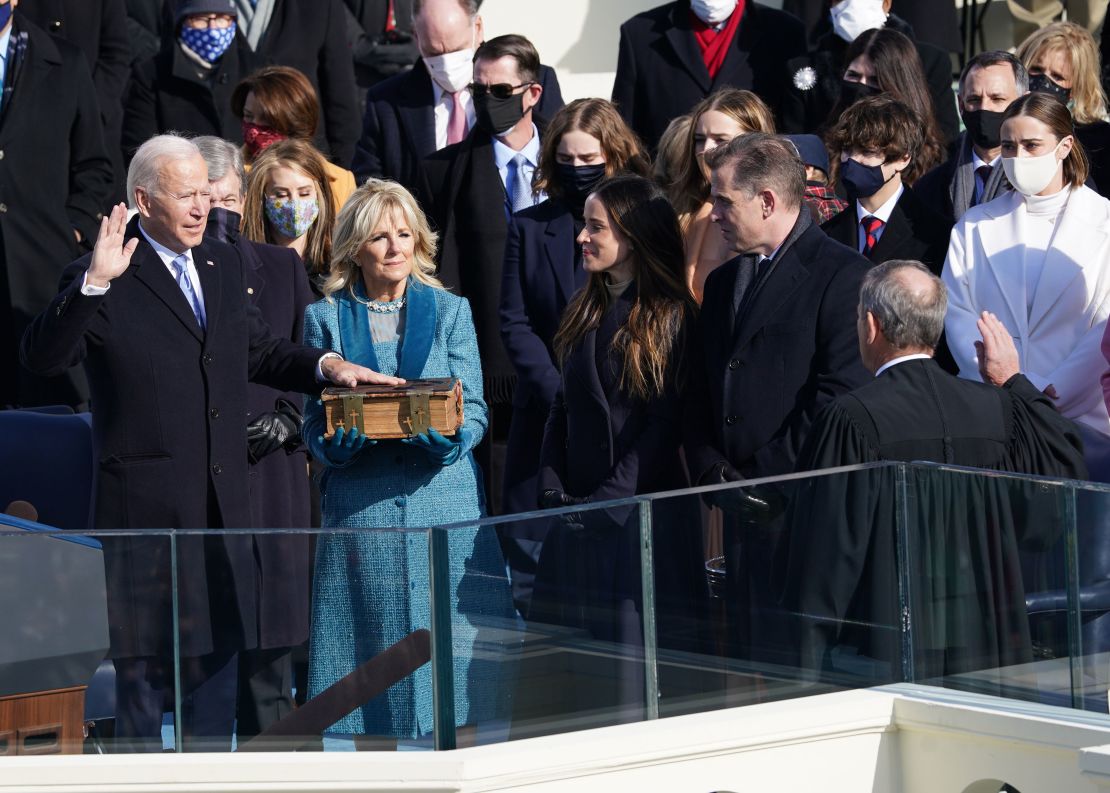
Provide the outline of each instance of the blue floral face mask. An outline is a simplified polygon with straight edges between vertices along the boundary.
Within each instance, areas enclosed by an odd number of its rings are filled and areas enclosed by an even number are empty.
[[[233,22],[228,28],[198,28],[182,27],[180,35],[180,40],[185,47],[209,63],[215,63],[229,47],[234,39],[237,25]]]
[[[307,198],[278,198],[266,197],[264,201],[264,210],[267,218],[276,232],[289,239],[296,239],[306,234],[319,215],[319,206],[315,197]]]

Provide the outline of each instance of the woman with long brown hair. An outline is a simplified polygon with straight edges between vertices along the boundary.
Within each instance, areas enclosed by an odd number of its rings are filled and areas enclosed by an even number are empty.
[[[689,355],[689,326],[697,311],[682,274],[682,240],[674,210],[659,188],[642,177],[622,176],[603,182],[584,204],[585,226],[579,237],[588,281],[568,306],[554,342],[561,369],[560,385],[548,422],[541,453],[540,500],[544,507],[577,505],[684,487],[687,483],[679,457],[681,400]],[[530,619],[584,628],[598,641],[612,642],[616,653],[639,649],[639,521],[636,511],[618,508],[583,512],[546,537],[539,563]],[[655,537],[657,608],[661,636],[674,637],[673,621],[681,614],[690,619],[704,587],[700,532],[690,529],[697,524],[696,504],[692,515],[657,514]],[[616,708],[642,703],[643,689],[637,681],[624,679],[613,688]],[[592,708],[606,706],[594,699]]]
[[[749,91],[727,88],[716,92],[702,100],[690,113],[691,120],[685,141],[685,152],[679,163],[677,176],[673,184],[667,187],[668,194],[678,216],[684,240],[684,269],[687,286],[699,304],[702,300],[704,284],[709,273],[734,256],[710,217],[712,205],[709,199],[709,171],[704,159],[706,153],[740,135],[755,132],[775,133],[772,112],[757,95]]]
[[[310,143],[296,138],[275,143],[258,156],[249,176],[242,211],[242,234],[248,239],[292,248],[300,255],[316,292],[328,272],[331,255],[332,233],[336,215],[330,186],[323,158]]]

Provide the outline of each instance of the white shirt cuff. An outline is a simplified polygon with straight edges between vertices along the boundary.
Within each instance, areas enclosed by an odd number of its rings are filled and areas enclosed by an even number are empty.
[[[322,364],[325,359],[334,358],[342,360],[342,356],[334,351],[326,353],[318,360],[316,368],[316,380],[319,382],[327,382],[328,378],[323,373],[322,368]]]
[[[88,275],[86,271],[83,277],[80,291],[82,294],[90,296],[100,296],[105,294],[110,288],[110,284],[103,287],[99,287],[88,283],[87,279]]]

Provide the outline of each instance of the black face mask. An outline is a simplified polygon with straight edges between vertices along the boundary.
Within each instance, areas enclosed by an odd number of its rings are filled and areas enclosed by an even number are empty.
[[[1045,74],[1037,74],[1029,76],[1029,90],[1032,92],[1042,92],[1053,96],[1066,105],[1070,99],[1070,89],[1064,87],[1055,82]]]
[[[1001,146],[1000,129],[1005,113],[1001,112],[982,110],[965,111],[962,117],[969,136],[974,144],[985,149],[993,149]]]
[[[879,165],[870,166],[864,165],[851,158],[841,163],[840,180],[844,187],[848,198],[853,202],[860,198],[866,198],[872,196],[880,190],[887,182]]]
[[[848,106],[864,98],[881,94],[882,90],[876,86],[866,84],[842,79],[841,84],[841,96],[844,106]]]
[[[235,244],[240,236],[241,215],[223,207],[211,207],[205,229],[205,236],[211,237],[230,244]]]
[[[486,94],[473,96],[473,100],[476,114],[476,123],[479,128],[492,135],[500,135],[506,133],[514,127],[524,116],[523,99],[525,94],[521,93],[502,99]]]
[[[557,163],[555,173],[567,202],[572,205],[581,206],[589,195],[605,176],[605,164],[579,166],[563,163]]]

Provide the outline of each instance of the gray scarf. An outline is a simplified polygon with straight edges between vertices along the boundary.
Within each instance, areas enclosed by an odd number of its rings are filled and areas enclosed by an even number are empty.
[[[276,0],[235,0],[238,13],[238,26],[247,40],[249,45],[253,51],[257,50],[258,45],[265,33],[270,21]]]
[[[966,131],[960,134],[959,151],[957,165],[949,189],[954,219],[958,221],[973,204],[975,192],[975,173],[972,144],[969,136]],[[986,203],[999,195],[1012,189],[1004,174],[1000,163],[993,170],[984,187],[983,193],[978,203]]]

